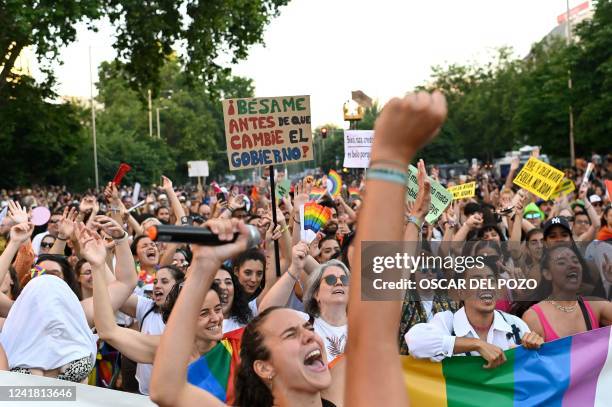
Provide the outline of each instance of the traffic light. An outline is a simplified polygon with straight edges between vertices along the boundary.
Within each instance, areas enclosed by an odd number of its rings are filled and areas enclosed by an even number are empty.
[[[320,130],[321,132],[321,136],[324,140],[327,137],[328,129],[324,127]]]

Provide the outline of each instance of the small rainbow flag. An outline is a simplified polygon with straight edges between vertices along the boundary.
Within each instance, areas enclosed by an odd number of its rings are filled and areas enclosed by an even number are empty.
[[[207,391],[228,405],[234,405],[235,401],[235,394],[234,381],[240,361],[240,350],[242,334],[245,328],[242,328],[226,333],[221,341],[207,353],[192,363],[188,366],[187,377],[188,382]]]
[[[411,405],[434,407],[463,407],[480,405],[501,406],[552,406],[565,407],[610,406],[612,398],[612,356],[611,327],[605,327],[546,343],[538,350],[528,350],[520,346],[505,352],[507,361],[496,369],[483,369],[484,360],[477,356],[460,356],[444,359],[441,364],[408,356],[402,358],[405,382],[408,390]]]
[[[342,187],[342,179],[340,175],[334,170],[330,170],[327,179],[327,189],[332,197],[336,197],[340,195]]]
[[[304,212],[303,229],[312,231],[315,234],[321,230],[327,223],[331,217],[332,213],[330,208],[317,204],[314,202],[309,202],[304,205]]]
[[[317,200],[323,196],[328,191],[324,188],[317,187],[313,187],[311,190],[310,195],[310,199],[315,200]]]
[[[360,197],[359,187],[349,187],[348,190],[350,198],[351,198],[355,199]]]

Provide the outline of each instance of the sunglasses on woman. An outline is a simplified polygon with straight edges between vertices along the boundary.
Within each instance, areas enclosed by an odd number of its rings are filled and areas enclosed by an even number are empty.
[[[329,275],[324,278],[324,281],[330,286],[335,286],[336,284],[339,279],[343,286],[348,286],[349,280],[348,276],[344,274],[339,277],[338,277],[334,275]]]
[[[53,247],[53,243],[49,242],[42,242],[40,245],[41,248],[51,248]]]

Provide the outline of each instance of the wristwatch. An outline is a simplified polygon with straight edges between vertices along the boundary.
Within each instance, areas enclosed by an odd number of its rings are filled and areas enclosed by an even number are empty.
[[[180,219],[182,225],[188,225],[189,223],[189,218],[186,216],[182,216]]]

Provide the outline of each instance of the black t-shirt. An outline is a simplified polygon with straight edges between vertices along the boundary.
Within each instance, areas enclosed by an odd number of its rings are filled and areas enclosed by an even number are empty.
[[[322,399],[322,406],[325,407],[335,407],[337,406],[333,403],[325,399]]]

